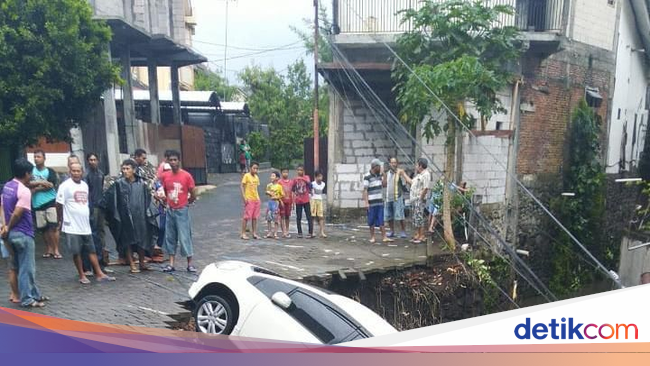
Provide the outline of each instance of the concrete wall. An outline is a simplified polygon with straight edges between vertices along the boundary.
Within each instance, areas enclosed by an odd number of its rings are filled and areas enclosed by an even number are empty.
[[[610,5],[608,0],[574,0],[573,18],[571,22],[572,33],[568,36],[576,41],[608,50],[614,50],[614,38],[616,30],[616,18],[617,14],[616,3],[621,3],[621,1],[614,1],[614,5]]]
[[[620,1],[622,7],[619,30],[619,40],[617,49],[615,90],[613,96],[611,119],[609,134],[607,162],[607,173],[617,173],[622,169],[629,170],[637,165],[638,159],[643,146],[648,117],[646,95],[648,87],[648,73],[645,53],[632,51],[644,48],[637,30],[634,14],[629,1]],[[624,164],[621,169],[620,162]]]
[[[647,246],[632,250],[627,249],[645,243],[649,241],[647,237],[639,237],[625,236],[621,242],[621,254],[619,268],[619,274],[622,283],[625,287],[640,285],[640,276],[642,273],[650,271],[650,246]]]

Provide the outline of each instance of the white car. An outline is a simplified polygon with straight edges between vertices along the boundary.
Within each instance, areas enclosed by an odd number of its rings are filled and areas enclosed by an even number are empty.
[[[197,282],[193,283],[189,290],[189,294],[194,303],[194,315],[197,332],[318,344],[335,344],[397,332],[398,331],[378,315],[356,301],[301,283],[286,279],[270,271],[245,262],[233,261],[224,261],[208,265],[201,274]]]

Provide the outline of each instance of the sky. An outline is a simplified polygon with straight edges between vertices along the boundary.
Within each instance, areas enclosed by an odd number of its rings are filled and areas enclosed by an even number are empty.
[[[224,66],[224,51],[227,51],[226,60],[227,76],[230,84],[240,84],[236,74],[247,66],[253,64],[265,67],[272,67],[283,73],[289,64],[303,57],[310,71],[314,59],[305,55],[305,50],[298,36],[290,29],[291,24],[307,31],[307,26],[302,19],[307,18],[313,19],[313,0],[229,0],[227,22],[228,48],[223,47],[226,43],[226,0],[192,0],[195,18],[197,22],[195,35],[193,39],[193,47],[209,59],[209,67],[213,70],[221,72]],[[282,48],[271,52],[266,51],[275,48]]]

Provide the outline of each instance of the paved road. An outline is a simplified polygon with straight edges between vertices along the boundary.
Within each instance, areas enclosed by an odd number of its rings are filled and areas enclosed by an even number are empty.
[[[425,258],[424,245],[414,246],[404,241],[389,244],[369,244],[367,230],[354,225],[350,227],[327,227],[329,239],[293,239],[280,240],[268,239],[244,241],[239,239],[241,202],[237,175],[221,177],[217,188],[203,195],[191,210],[195,248],[195,262],[198,268],[219,260],[243,260],[266,267],[288,277],[298,279],[340,270],[362,271],[420,262]],[[152,265],[155,271],[134,275],[128,274],[128,266],[112,266],[118,281],[113,283],[84,286],[78,284],[73,264],[68,257],[62,260],[44,259],[37,255],[37,280],[41,290],[53,299],[46,308],[34,311],[48,315],[84,321],[152,327],[166,327],[171,320],[168,315],[184,312],[177,302],[187,300],[187,288],[197,277],[183,271],[170,275],[162,273],[159,265]],[[8,303],[8,287],[0,284],[0,306],[13,306]],[[261,174],[262,181],[261,190],[268,180],[269,172]],[[292,219],[291,231],[296,238],[295,219]],[[185,267],[183,259],[176,267],[180,270]],[[38,243],[37,254],[42,254],[42,245]],[[5,273],[6,265],[0,266]]]

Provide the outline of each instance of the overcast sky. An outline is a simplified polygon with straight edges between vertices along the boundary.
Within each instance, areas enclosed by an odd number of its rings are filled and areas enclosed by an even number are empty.
[[[230,84],[238,84],[237,73],[248,65],[255,64],[266,67],[273,67],[279,71],[285,71],[287,66],[299,58],[304,58],[310,70],[313,63],[310,57],[306,57],[304,48],[297,35],[290,28],[291,24],[306,30],[303,18],[313,19],[313,0],[230,0],[228,7],[228,24],[227,73]],[[223,70],[224,60],[226,25],[226,0],[192,0],[197,23],[193,46],[210,60],[209,67],[214,70]],[[268,49],[281,47],[284,49],[271,52],[264,52]]]

